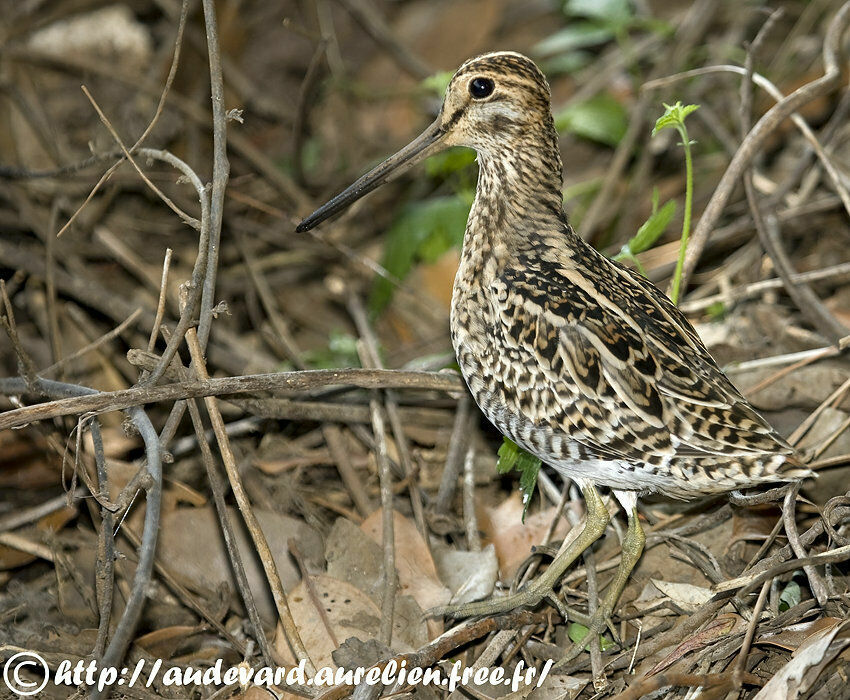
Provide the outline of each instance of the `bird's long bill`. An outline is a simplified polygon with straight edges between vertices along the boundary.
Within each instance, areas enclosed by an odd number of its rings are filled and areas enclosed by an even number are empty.
[[[401,174],[440,149],[445,133],[437,120],[413,141],[370,171],[303,220],[296,228],[297,232],[308,231],[353,203],[386,182],[393,176]]]

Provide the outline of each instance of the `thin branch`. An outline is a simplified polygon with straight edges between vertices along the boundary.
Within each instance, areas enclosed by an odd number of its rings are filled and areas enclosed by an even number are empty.
[[[394,517],[392,485],[392,477],[388,459],[386,435],[381,406],[376,398],[369,403],[372,414],[372,424],[376,445],[376,459],[378,466],[381,496],[382,516],[383,567],[384,573],[379,638],[384,645],[391,646],[392,636],[395,599],[398,582],[395,564],[396,559],[395,550]]]
[[[796,498],[800,488],[800,484],[796,483],[788,490],[782,508],[782,516],[785,532],[793,552],[800,559],[805,559],[808,554],[801,543],[796,524]],[[803,568],[808,578],[812,592],[822,609],[826,604],[829,594],[826,585],[812,565],[804,565]]]
[[[224,103],[223,79],[215,13],[215,4],[213,0],[203,0],[204,19],[207,39],[213,120],[213,167],[212,184],[209,196],[209,204],[210,208],[208,233],[209,241],[206,251],[206,271],[204,277],[197,335],[202,349],[206,349],[212,319],[223,213],[225,191],[229,175],[229,162],[227,156],[227,120]]]
[[[272,665],[274,657],[265,634],[257,607],[249,585],[243,561],[236,540],[233,519],[226,503],[226,493],[223,481],[217,469],[212,451],[206,438],[199,408],[196,400],[192,399],[186,402],[210,485],[221,530],[238,589],[246,610],[265,665]]]
[[[111,123],[91,94],[84,84],[81,89],[94,108],[100,119],[121,149],[124,156],[137,172],[144,183],[175,213],[187,224],[197,229],[199,225],[198,221],[184,212],[166,195],[154,184],[137,163]]]
[[[152,352],[156,344],[156,340],[159,334],[165,311],[167,296],[167,285],[172,254],[172,248],[167,248],[164,256],[157,308],[154,323],[150,334],[147,348],[148,352]]]
[[[113,511],[101,504],[101,520],[98,540],[95,570],[96,595],[99,618],[98,632],[92,654],[97,658],[102,658],[104,653],[111,620],[114,586],[114,568],[115,556],[114,533],[115,521]],[[104,453],[100,422],[94,417],[90,427],[94,451],[100,499],[105,502],[109,497],[109,488],[108,473]]]
[[[315,370],[261,374],[187,381],[179,383],[139,387],[109,392],[101,392],[50,401],[7,411],[0,415],[0,430],[21,426],[30,422],[89,412],[107,412],[145,404],[191,398],[272,391],[296,392],[329,387],[340,387],[370,389],[403,389],[432,390],[452,393],[465,390],[463,380],[455,373],[350,368],[334,370]],[[0,394],[12,395],[28,393],[27,384],[22,377],[0,379]]]
[[[301,638],[291,613],[285,592],[270,548],[245,490],[223,421],[215,399],[211,396],[207,396],[204,401],[215,434],[226,473],[239,509],[262,563],[265,575],[273,596],[279,619],[289,645],[297,659],[305,663],[308,674],[315,675],[315,667]],[[186,338],[192,360],[192,368],[198,376],[204,379],[208,377],[200,342],[194,329],[190,329]]]
[[[128,415],[136,427],[145,444],[147,478],[144,485],[147,494],[144,526],[135,574],[130,592],[121,618],[116,626],[112,639],[100,662],[105,666],[119,666],[130,643],[132,635],[141,614],[152,572],[158,531],[162,486],[161,451],[156,431],[142,409],[132,406],[127,409]],[[86,387],[36,378],[33,387],[44,395],[58,396],[86,397],[99,392]],[[99,698],[102,694],[96,691],[92,697]],[[18,380],[22,385],[24,380]]]
[[[468,395],[464,394],[463,398],[458,403],[454,424],[448,447],[445,465],[437,494],[432,505],[434,512],[439,513],[447,513],[450,507],[457,487],[458,478],[463,469],[466,448],[471,434],[472,421],[479,419]]]

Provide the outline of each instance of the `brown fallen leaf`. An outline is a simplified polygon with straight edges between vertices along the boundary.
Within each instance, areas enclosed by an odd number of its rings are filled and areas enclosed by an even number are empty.
[[[792,625],[773,635],[763,636],[755,641],[756,644],[773,645],[793,652],[801,646],[808,638],[824,629],[830,628],[843,621],[837,618],[826,617]]]
[[[779,510],[773,506],[758,508],[733,508],[732,533],[728,547],[740,541],[763,541],[768,538],[780,516]]]
[[[778,671],[758,693],[753,700],[795,700],[811,688],[824,668],[840,653],[850,645],[850,622],[841,619],[829,627],[824,628],[813,634],[795,651],[790,661]]]
[[[522,520],[523,505],[520,494],[516,491],[496,508],[486,508],[479,518],[480,527],[485,533],[485,543],[492,542],[495,546],[503,581],[512,578],[518,567],[530,554],[532,547],[541,544],[558,510],[554,507],[528,515],[524,524]],[[553,540],[560,540],[566,535],[570,528],[565,518],[561,518],[553,534]]]
[[[713,594],[709,588],[697,586],[687,583],[663,581],[652,577],[651,581],[658,590],[684,611],[693,613],[710,600]]]
[[[259,686],[253,685],[248,687],[244,690],[232,696],[233,700],[276,700],[277,696],[269,689]]]
[[[421,535],[411,520],[394,511],[394,531],[396,562],[399,580],[399,593],[411,596],[423,610],[447,604],[452,595],[450,590],[443,585],[439,577],[432,557]],[[382,541],[382,510],[378,510],[363,522],[361,529],[380,545]]]
[[[41,541],[43,532],[57,532],[63,529],[67,523],[77,516],[77,507],[64,507],[39,519],[35,525],[21,529],[19,533],[34,541]],[[23,566],[35,560],[35,556],[7,546],[0,545],[0,570],[16,568]]]
[[[163,516],[160,527],[161,533],[156,555],[185,586],[203,593],[217,590],[223,584],[227,584],[232,592],[236,590],[217,516],[211,504],[201,508],[179,507]],[[285,590],[293,588],[300,579],[300,574],[290,556],[287,544],[290,538],[295,538],[310,567],[319,568],[322,545],[320,536],[304,522],[270,511],[256,508],[255,513],[272,550],[272,554]],[[259,559],[236,510],[228,509],[236,527],[236,541],[243,560],[247,578],[261,616],[268,620],[276,619],[275,609]]]
[[[325,615],[319,612],[303,581],[287,596],[291,612],[304,644],[317,668],[326,667],[337,668],[331,653],[349,637],[367,640],[378,636],[381,617],[381,610],[367,595],[352,585],[323,574],[310,577]],[[395,615],[393,629],[393,649],[404,652],[414,649],[403,641],[406,629],[413,621]],[[294,660],[279,624],[273,645],[284,664],[293,664]]]

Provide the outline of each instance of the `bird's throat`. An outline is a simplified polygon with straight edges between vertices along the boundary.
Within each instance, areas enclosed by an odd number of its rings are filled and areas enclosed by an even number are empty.
[[[476,194],[467,223],[462,256],[463,263],[477,271],[493,256],[503,258],[536,243],[541,236],[561,229],[566,218],[563,210],[561,161],[557,146],[557,136],[547,139],[539,139],[516,143],[516,148],[502,150],[495,153],[478,152],[479,173]]]

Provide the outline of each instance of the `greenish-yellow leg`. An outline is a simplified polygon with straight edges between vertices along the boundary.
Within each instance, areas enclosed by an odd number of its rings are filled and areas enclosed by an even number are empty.
[[[499,614],[523,607],[534,607],[552,593],[553,589],[569,566],[591,545],[603,534],[609,521],[609,514],[601,498],[593,485],[587,483],[583,488],[587,511],[585,525],[578,537],[562,552],[555,558],[543,574],[517,593],[497,599],[429,609],[426,614],[431,617],[440,616],[459,618]]]
[[[633,508],[628,517],[628,528],[622,543],[622,550],[621,561],[614,579],[608,588],[603,600],[591,618],[587,638],[580,643],[573,645],[556,665],[556,668],[565,664],[575,658],[589,643],[594,643],[598,636],[604,629],[627,582],[642,553],[646,538],[638,519],[637,510]]]

